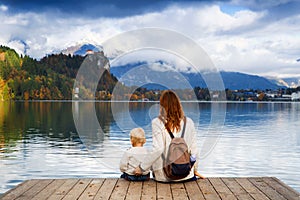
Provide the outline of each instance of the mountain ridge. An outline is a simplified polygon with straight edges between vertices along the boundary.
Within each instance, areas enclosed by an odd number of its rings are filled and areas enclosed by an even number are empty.
[[[221,76],[223,80],[225,88],[233,90],[246,89],[255,89],[264,90],[269,89],[274,90],[282,88],[286,88],[286,86],[278,85],[272,82],[267,78],[256,75],[252,75],[239,72],[235,72],[222,71],[218,72]],[[133,70],[136,68],[147,65],[147,62],[139,62],[135,63],[130,63],[126,65],[118,66],[111,66],[110,70],[112,74],[114,74],[119,80],[126,76],[124,81],[126,81],[129,83],[141,83],[143,82],[140,77],[144,75],[141,73],[145,73],[146,79],[151,71],[150,69],[147,73],[144,72],[148,69],[142,70],[139,74],[139,70]],[[203,74],[199,73],[195,73],[189,72],[190,73],[182,72],[176,72],[180,75],[182,75],[181,79],[185,79],[189,82],[192,87],[200,87],[205,88],[207,86],[203,78]],[[176,73],[174,71],[174,77],[163,76],[163,78],[168,80],[166,82],[176,81],[180,83],[181,80],[175,77]],[[205,72],[205,77],[214,76],[213,72]],[[177,84],[178,88],[177,89],[181,88],[182,84],[178,84]],[[126,74],[134,72],[137,74],[132,74],[128,75]],[[153,89],[151,85],[147,85],[151,89]],[[152,73],[158,73],[153,70]],[[160,65],[163,62],[159,61]],[[157,84],[154,86],[157,87]]]
[[[269,77],[265,77],[257,75],[252,75],[240,72],[219,71],[224,81],[225,88],[232,89],[270,89],[287,88],[291,87],[295,88],[300,86],[300,77],[283,78]],[[69,47],[59,52],[66,55],[72,55],[70,56],[76,55],[85,56],[90,49],[93,52],[102,52],[104,51],[102,46],[89,43],[83,43],[77,44]],[[113,66],[110,71],[118,77],[119,79],[128,69],[136,67],[136,65],[147,64],[147,62],[140,61],[136,63],[128,63],[127,65],[119,66]],[[201,79],[201,75],[197,77],[195,74],[184,72],[180,72],[191,84],[191,85],[195,87],[199,86],[202,87],[206,87],[205,82]],[[161,64],[165,61],[157,61]],[[57,52],[53,54],[58,54]]]

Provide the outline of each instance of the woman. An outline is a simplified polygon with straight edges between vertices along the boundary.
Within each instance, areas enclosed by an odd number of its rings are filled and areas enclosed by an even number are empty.
[[[159,155],[152,164],[153,176],[156,181],[165,182],[175,181],[170,179],[165,175],[163,168],[164,163],[163,157],[166,157],[169,147],[170,142],[171,144],[171,138],[167,129],[167,128],[173,133],[174,137],[179,137],[181,136],[184,123],[184,113],[180,101],[178,97],[172,90],[167,90],[162,93],[160,100],[160,112],[158,117],[152,120],[153,151],[156,152],[156,155]],[[186,117],[186,125],[184,138],[186,143],[188,146],[189,153],[197,158],[195,163],[189,174],[185,178],[177,180],[176,181],[196,180],[196,176],[203,178],[197,171],[198,160],[199,160],[196,135],[196,132],[193,121],[189,118]],[[146,165],[141,164],[139,169],[136,170],[137,174],[139,174],[141,169],[145,166],[147,169]],[[152,159],[148,159],[153,161],[153,156]]]

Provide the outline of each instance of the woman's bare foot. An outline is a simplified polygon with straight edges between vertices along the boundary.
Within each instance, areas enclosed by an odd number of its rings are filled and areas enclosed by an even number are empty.
[[[201,179],[205,179],[204,175],[203,177],[199,172],[194,172],[195,176],[199,177]]]

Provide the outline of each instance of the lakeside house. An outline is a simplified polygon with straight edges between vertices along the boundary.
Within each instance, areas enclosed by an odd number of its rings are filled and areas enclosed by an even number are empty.
[[[299,101],[300,99],[300,91],[296,92],[295,92],[291,94],[291,100],[294,101]]]
[[[76,87],[74,93],[74,98],[77,99],[79,98],[79,89],[80,88]]]

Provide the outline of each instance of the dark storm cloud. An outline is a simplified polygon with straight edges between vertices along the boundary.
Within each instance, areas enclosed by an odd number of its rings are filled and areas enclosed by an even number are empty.
[[[129,0],[0,0],[0,5],[2,4],[9,7],[10,12],[16,13],[21,12],[29,12],[41,13],[47,11],[56,12],[74,16],[99,17],[122,17],[147,13],[150,12],[159,12],[163,10],[167,7],[174,4],[182,6],[186,6],[196,4],[202,4],[204,5],[216,3],[225,3],[234,5],[238,5],[251,10],[256,11],[264,10],[268,11],[265,20],[269,21],[281,19],[299,13],[300,1],[296,0],[279,0],[275,1],[255,0],[243,1],[245,0],[235,0],[231,1],[227,0],[214,1],[206,0],[169,0],[165,1],[157,0],[139,0],[135,1]]]
[[[0,4],[8,5],[12,12],[23,12],[30,11],[35,12],[56,11],[72,15],[84,15],[94,17],[123,17],[125,16],[141,14],[154,11],[158,12],[162,10],[171,4],[176,4],[178,3],[187,5],[193,3],[207,3],[211,1],[207,0],[175,0],[169,1],[147,0],[140,0],[136,1],[128,0],[113,0],[115,1],[107,0],[46,0],[0,0]],[[226,0],[222,1],[226,3]]]

